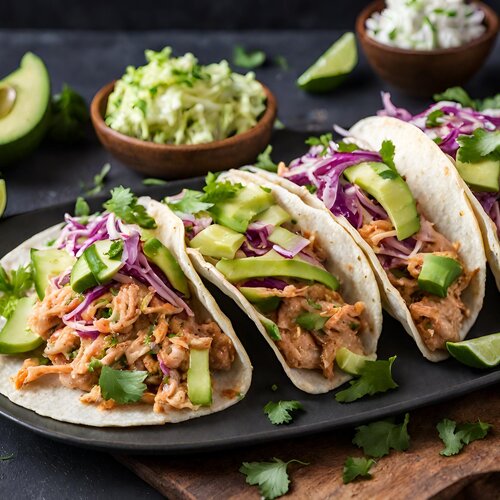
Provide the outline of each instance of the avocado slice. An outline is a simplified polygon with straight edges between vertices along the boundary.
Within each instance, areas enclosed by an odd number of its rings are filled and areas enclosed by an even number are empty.
[[[209,210],[215,222],[241,233],[245,232],[251,220],[258,214],[275,204],[274,198],[272,194],[257,184],[248,184],[236,193],[234,197],[217,203]]]
[[[36,348],[43,343],[43,339],[39,336],[29,330],[27,326],[28,317],[32,311],[36,298],[35,296],[19,298],[16,308],[4,327],[0,332],[0,354],[12,354],[28,352]]]
[[[476,163],[467,163],[460,161],[457,156],[456,166],[459,173],[463,180],[475,191],[496,192],[500,190],[499,182],[500,172],[500,160],[486,160]]]
[[[0,106],[3,110],[0,120],[0,164],[11,163],[30,153],[39,145],[45,133],[48,124],[51,93],[50,88],[50,79],[45,65],[39,57],[29,51],[23,56],[19,68],[5,78],[0,81],[0,86],[4,89],[0,94],[3,103]],[[13,91],[16,95],[12,104]]]
[[[150,238],[143,244],[143,251],[147,258],[161,269],[166,276],[172,286],[186,297],[190,297],[190,293],[186,277],[180,266],[168,248],[163,245],[157,238]]]
[[[291,220],[291,215],[278,205],[273,205],[263,212],[257,215],[255,218],[258,222],[268,225],[279,226],[282,224]]]
[[[279,276],[293,277],[318,282],[323,284],[335,291],[339,286],[338,280],[328,272],[318,267],[297,259],[280,259],[269,257],[266,255],[259,257],[251,257],[233,260],[222,259],[215,266],[230,282],[235,283],[252,278]]]
[[[448,287],[462,274],[463,269],[459,262],[452,258],[431,254],[425,254],[421,271],[418,278],[418,285],[421,290],[443,298],[447,296]]]
[[[97,282],[100,284],[110,281],[123,265],[120,258],[110,258],[108,254],[113,243],[113,240],[100,240],[93,244],[84,251],[83,256],[87,262],[87,263]]]
[[[30,253],[31,257],[31,266],[33,273],[33,278],[36,291],[40,301],[44,298],[46,289],[51,279],[59,275],[66,270],[74,265],[75,261],[74,257],[64,250],[56,249],[47,249],[43,250],[31,249]]]
[[[276,227],[268,238],[269,241],[273,243],[278,245],[284,249],[290,251],[297,247],[297,245],[300,245],[304,239],[301,235],[296,234],[284,228],[280,227]]]
[[[82,293],[86,290],[92,287],[97,286],[97,281],[92,272],[83,254],[78,259],[72,269],[70,279],[70,285],[74,291],[78,293]]]
[[[244,286],[238,288],[239,290],[248,301],[258,307],[261,312],[265,314],[273,311],[277,309],[281,302],[281,298],[270,293],[269,289],[262,287],[242,287]]]
[[[347,168],[344,172],[344,176],[352,183],[357,185],[375,198],[383,207],[386,211],[397,232],[397,239],[403,240],[418,232],[420,228],[420,223],[415,200],[407,184],[399,174],[388,166],[383,163],[377,162],[364,162]]]
[[[218,224],[212,224],[198,233],[189,243],[190,246],[199,250],[203,255],[218,258],[222,258],[233,259],[237,251],[245,240],[245,236],[231,229]]]
[[[209,349],[190,349],[190,365],[187,374],[188,397],[191,402],[196,405],[202,405],[209,406],[212,402],[212,394],[211,379],[209,367]]]

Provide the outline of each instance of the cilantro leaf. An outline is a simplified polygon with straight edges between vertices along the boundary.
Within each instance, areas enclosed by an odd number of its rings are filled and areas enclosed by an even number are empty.
[[[392,141],[388,140],[383,140],[381,148],[379,152],[382,158],[382,162],[391,168],[392,170],[397,171],[394,161],[395,147]]]
[[[16,307],[18,299],[25,296],[27,291],[32,287],[33,281],[31,271],[29,266],[25,267],[21,266],[9,273],[0,265],[0,290],[3,294],[0,298],[0,315],[8,319],[12,314]]]
[[[80,196],[76,200],[74,212],[75,216],[80,217],[85,217],[89,215],[90,213],[90,209],[88,204],[84,198]]]
[[[100,172],[94,176],[93,181],[94,183],[94,187],[87,189],[85,195],[90,196],[100,193],[104,187],[104,184],[106,177],[109,173],[111,169],[111,165],[107,162],[102,168]]]
[[[337,143],[339,152],[351,152],[361,149],[356,144],[352,143],[347,143],[343,141],[341,141]]]
[[[378,174],[381,178],[386,179],[394,179],[399,177],[399,175],[396,171],[392,170],[387,170],[383,171],[378,173]]]
[[[213,203],[207,203],[202,201],[203,193],[195,190],[184,189],[182,198],[173,200],[169,197],[165,198],[164,203],[175,212],[195,214],[202,211],[206,211],[213,206]]]
[[[114,240],[111,245],[108,252],[105,254],[111,259],[116,260],[120,260],[122,255],[123,251],[124,244],[122,239],[117,239],[119,240]]]
[[[266,55],[262,50],[249,51],[247,52],[243,46],[235,45],[233,52],[233,64],[240,67],[248,69],[253,69],[259,67],[263,65],[266,59]]]
[[[444,116],[444,112],[439,109],[435,109],[437,110],[434,110],[430,113],[429,114],[426,119],[426,127],[432,128],[441,126],[441,122],[437,119],[443,116]]]
[[[67,143],[69,144],[77,142],[84,138],[86,125],[89,121],[89,113],[85,99],[66,84],[63,84],[61,92],[52,98],[50,118],[48,128],[48,137],[55,142]]]
[[[14,453],[11,453],[7,455],[0,456],[0,461],[6,461],[10,460],[14,457]]]
[[[369,472],[372,466],[376,463],[375,460],[364,457],[359,458],[353,457],[348,457],[345,462],[343,470],[343,483],[347,484],[351,482],[358,477],[363,477],[371,480],[372,475]]]
[[[168,182],[162,179],[152,178],[145,178],[147,179],[143,179],[142,184],[146,186],[160,186],[168,184],[166,183]]]
[[[361,426],[356,428],[356,433],[352,442],[363,450],[366,455],[379,458],[388,454],[391,448],[399,451],[403,451],[409,448],[410,437],[407,431],[407,427],[409,422],[409,414],[406,413],[403,423],[399,424],[395,424],[393,419],[374,422],[370,424]]]
[[[262,153],[257,156],[257,160],[254,165],[255,167],[271,172],[277,172],[278,166],[276,163],[274,163],[271,157],[272,147],[271,145],[268,145]]]
[[[211,172],[209,172],[205,179],[206,184],[203,189],[204,193],[202,199],[203,202],[210,203],[217,203],[234,197],[238,191],[242,190],[243,185],[239,183],[232,183],[229,181],[217,182],[218,175]]]
[[[280,55],[276,55],[274,58],[274,61],[279,68],[285,71],[287,71],[289,68],[288,62],[286,58],[284,56]]]
[[[238,471],[246,476],[246,483],[252,485],[258,485],[261,495],[267,500],[272,500],[287,493],[289,489],[290,480],[287,471],[287,467],[290,463],[295,462],[305,465],[310,465],[295,459],[286,462],[274,457],[272,462],[244,462]]]
[[[500,109],[500,93],[499,93],[494,96],[489,97],[482,100],[476,100],[478,110],[483,111],[487,109]]]
[[[452,101],[460,103],[463,107],[470,107],[475,109],[475,103],[464,89],[457,86],[449,88],[442,93],[433,95],[434,101]]]
[[[103,206],[107,210],[114,213],[126,223],[137,224],[142,228],[151,229],[156,228],[156,222],[147,212],[145,207],[139,204],[136,196],[132,193],[130,189],[120,186],[111,190],[111,199],[105,202]]]
[[[269,401],[264,407],[264,412],[268,417],[272,424],[278,425],[291,422],[293,418],[290,412],[294,410],[304,410],[303,406],[300,402],[295,400],[289,401],[281,401],[275,402]]]
[[[465,423],[457,425],[455,421],[446,418],[439,422],[436,427],[440,437],[446,447],[439,453],[444,456],[450,456],[458,454],[465,445],[471,443],[469,442],[485,438],[492,426],[493,425],[479,421],[476,423]]]
[[[306,184],[304,187],[310,192],[308,193],[314,194],[316,193],[318,188],[315,185],[311,184]]]
[[[487,159],[496,160],[500,160],[500,130],[492,131],[487,131],[480,128],[474,130],[473,135],[460,135],[457,140],[461,147],[459,149],[457,155],[458,159],[463,162],[474,163]]]
[[[390,389],[399,387],[392,378],[391,369],[396,356],[393,356],[388,360],[366,361],[360,370],[360,375],[357,379],[350,381],[350,387],[336,394],[335,399],[339,402],[352,402],[366,395],[372,395],[381,392],[385,392]]]
[[[323,146],[323,150],[319,153],[321,157],[324,156],[328,153],[328,149],[333,138],[332,133],[321,134],[319,137],[310,136],[305,142],[306,145],[313,146]]]
[[[103,398],[107,400],[112,399],[119,404],[123,404],[136,402],[140,400],[146,388],[146,384],[143,383],[147,375],[147,371],[133,371],[115,370],[107,366],[103,366],[99,380],[99,384]]]

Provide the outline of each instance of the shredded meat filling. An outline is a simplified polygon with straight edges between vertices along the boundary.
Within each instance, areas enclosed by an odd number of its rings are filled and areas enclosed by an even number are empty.
[[[83,300],[68,285],[58,289],[54,284],[50,285],[43,300],[37,302],[29,321],[30,329],[48,341],[42,355],[53,364],[41,365],[38,359],[27,359],[13,380],[16,389],[20,389],[46,375],[58,375],[61,385],[87,392],[80,399],[83,403],[96,405],[101,409],[112,409],[117,402],[103,399],[98,383],[101,366],[108,366],[114,369],[143,370],[147,372],[146,380],[147,390],[140,401],[153,405],[154,411],[167,412],[172,409],[194,408],[187,395],[187,375],[190,348],[209,350],[210,370],[231,370],[236,354],[233,343],[212,319],[199,322],[180,309],[160,299],[153,290],[137,282],[132,282],[120,285],[93,301],[75,320],[91,324],[97,332],[93,335],[81,336],[70,326],[64,324],[63,316],[74,310]],[[168,370],[168,376],[164,376],[164,369]]]

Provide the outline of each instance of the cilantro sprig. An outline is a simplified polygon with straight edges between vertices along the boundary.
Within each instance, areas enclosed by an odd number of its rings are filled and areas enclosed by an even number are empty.
[[[323,148],[318,155],[325,156],[328,152],[329,147],[331,142],[333,138],[332,133],[321,134],[319,137],[310,136],[305,142],[306,145],[313,146],[323,146]]]
[[[99,193],[103,190],[106,178],[109,173],[111,169],[111,165],[107,162],[102,168],[100,172],[94,175],[93,182],[93,187],[88,188],[84,186],[86,196],[91,196],[95,195]]]
[[[19,266],[18,268],[8,272],[0,265],[0,315],[8,319],[11,316],[15,309],[19,298],[24,297],[33,284],[32,274],[29,266]]]
[[[384,140],[382,143],[379,153],[380,153],[383,163],[390,167],[393,171],[397,171],[394,161],[395,150],[395,146],[393,142],[389,140]]]
[[[409,421],[409,414],[406,412],[403,423],[399,424],[395,424],[394,419],[378,421],[365,425],[356,428],[356,433],[352,442],[363,450],[365,454],[372,457],[379,458],[389,454],[391,449],[402,451],[409,449],[410,439],[407,428]]]
[[[137,198],[130,189],[120,186],[111,190],[111,199],[105,202],[103,206],[107,210],[114,213],[126,223],[137,224],[142,228],[153,229],[156,227],[156,222],[147,212],[145,207],[139,204]]]
[[[436,94],[433,96],[435,101],[452,101],[460,103],[462,106],[471,108],[478,111],[482,111],[486,109],[500,109],[500,94],[482,99],[472,99],[468,93],[462,87],[451,87],[440,94]]]
[[[87,217],[90,213],[90,208],[87,202],[83,197],[79,196],[76,201],[75,206],[74,213],[76,217]]]
[[[479,420],[475,423],[466,423],[458,424],[454,421],[446,418],[439,422],[436,427],[440,437],[446,447],[440,451],[440,454],[447,457],[458,454],[462,449],[466,445],[473,441],[485,438],[492,426],[491,424],[485,423]]]
[[[442,122],[438,119],[444,116],[444,112],[439,109],[435,109],[437,110],[434,110],[430,113],[429,114],[426,119],[426,127],[430,128],[437,127],[441,126]]]
[[[473,135],[462,135],[457,138],[457,141],[461,146],[458,151],[457,156],[460,161],[470,163],[474,163],[489,159],[492,160],[500,160],[500,130],[493,131],[489,131],[479,128],[474,130]]]
[[[277,172],[278,166],[276,163],[274,163],[271,157],[272,149],[273,149],[271,145],[268,145],[263,152],[262,152],[257,156],[257,160],[254,165],[255,167],[271,172]]]
[[[237,66],[247,69],[254,69],[261,66],[265,63],[266,59],[266,54],[261,50],[248,51],[240,45],[235,45],[233,52],[233,63]]]
[[[298,401],[294,400],[290,400],[288,401],[268,402],[264,407],[264,412],[268,417],[272,424],[277,425],[288,423],[290,423],[293,419],[291,412],[297,410],[303,410],[304,408],[302,404]]]
[[[360,369],[359,378],[350,381],[350,387],[337,393],[335,397],[337,401],[342,403],[354,401],[361,398],[366,395],[372,395],[392,389],[397,388],[398,384],[393,380],[391,371],[396,355],[386,360],[366,361]]]
[[[147,371],[135,371],[115,370],[107,366],[103,366],[101,372],[99,379],[99,384],[103,398],[107,400],[112,399],[119,404],[133,403],[140,400],[146,388],[146,384],[143,383],[147,376]]]
[[[351,482],[358,477],[362,477],[366,479],[371,479],[372,475],[369,472],[372,466],[376,463],[375,460],[364,457],[356,458],[358,457],[348,457],[345,462],[343,470],[343,483],[347,484]]]
[[[288,464],[295,462],[305,466],[310,464],[296,459],[285,462],[278,458],[274,458],[269,462],[244,462],[238,471],[246,476],[246,483],[252,485],[258,485],[261,495],[267,500],[272,500],[287,493],[289,489],[290,481],[287,471]]]

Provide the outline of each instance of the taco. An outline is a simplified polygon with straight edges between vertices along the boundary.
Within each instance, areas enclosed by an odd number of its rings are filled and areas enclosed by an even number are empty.
[[[393,118],[374,117],[363,120],[351,129],[352,138],[337,144],[325,136],[302,157],[292,161],[288,168],[281,164],[277,175],[259,170],[259,175],[283,186],[298,195],[311,206],[328,211],[353,237],[369,258],[379,282],[383,303],[388,312],[402,323],[425,357],[433,362],[447,358],[446,342],[462,340],[474,322],[482,306],[485,286],[485,256],[478,225],[455,170],[450,168],[435,144],[415,127]],[[432,176],[429,175],[429,165],[433,165]]]
[[[486,99],[482,102],[473,101],[464,92],[457,89],[449,89],[443,97],[458,95],[463,104],[446,100],[441,100],[424,111],[414,116],[404,109],[396,107],[392,104],[389,93],[383,93],[384,110],[379,112],[380,115],[392,116],[408,122],[423,130],[439,147],[446,156],[452,159],[462,180],[461,185],[467,195],[476,215],[481,231],[488,261],[500,291],[500,112],[498,99]]]
[[[376,280],[367,260],[349,235],[324,212],[307,206],[295,195],[248,172],[231,171],[217,179],[212,175],[208,176],[204,192],[185,190],[178,195],[165,200],[179,222],[184,224],[188,251],[197,271],[231,297],[252,320],[273,350],[289,378],[299,389],[311,393],[324,393],[344,383],[351,377],[339,369],[335,361],[337,352],[342,346],[359,355],[374,358],[382,322],[380,299]]]
[[[2,314],[9,317],[0,335],[0,392],[17,404],[57,420],[93,426],[135,426],[178,422],[220,411],[239,401],[248,390],[251,380],[251,364],[229,321],[202,283],[185,252],[182,226],[168,226],[162,220],[168,210],[159,203],[148,198],[136,199],[128,188],[114,188],[102,214],[76,218],[66,214],[65,222],[39,233],[12,251],[1,260],[0,289],[6,292],[0,299]],[[13,289],[26,291],[20,299],[12,295]],[[30,281],[29,265],[33,276],[33,287]]]

